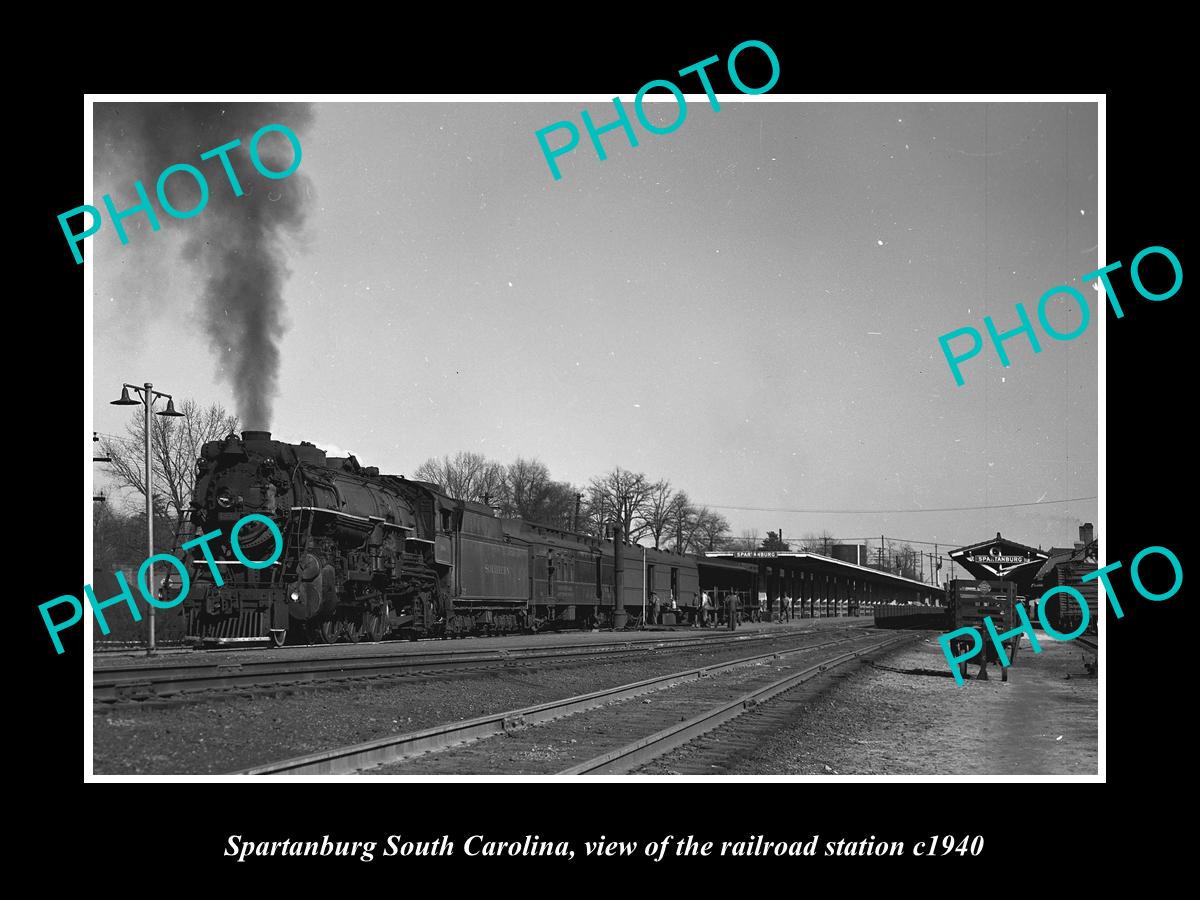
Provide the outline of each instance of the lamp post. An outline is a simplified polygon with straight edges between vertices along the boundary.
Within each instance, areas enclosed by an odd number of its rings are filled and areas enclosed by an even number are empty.
[[[184,415],[175,410],[171,395],[152,390],[152,383],[145,383],[141,387],[130,384],[123,384],[121,397],[117,400],[111,401],[111,405],[137,405],[140,401],[144,406],[145,447],[144,447],[148,558],[154,557],[153,521],[152,454],[151,410],[156,399],[164,396],[168,401],[167,408],[155,414],[167,417],[180,417]],[[152,654],[156,651],[155,630],[155,606],[151,602],[149,606],[148,629],[148,654]],[[151,562],[148,572],[147,584],[152,595],[154,590],[154,566]],[[141,399],[136,401],[129,396],[130,389],[134,390]]]

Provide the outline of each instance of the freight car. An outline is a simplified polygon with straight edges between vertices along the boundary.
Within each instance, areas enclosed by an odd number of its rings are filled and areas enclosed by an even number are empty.
[[[272,566],[256,571],[241,565],[220,538],[208,543],[223,581],[218,585],[203,558],[191,558],[192,585],[184,604],[188,637],[196,642],[378,640],[389,634],[411,638],[613,625],[627,606],[639,613],[646,591],[687,598],[700,589],[696,559],[665,552],[625,546],[526,521],[497,518],[488,506],[448,497],[438,485],[379,473],[378,468],[361,466],[354,457],[330,457],[311,443],[290,444],[273,440],[269,432],[251,431],[203,445],[190,519],[201,532],[227,531],[249,512],[269,516],[285,538],[282,555]],[[268,528],[250,522],[239,534],[239,545],[251,559],[268,559],[275,546]],[[614,553],[620,553],[628,576],[619,607],[614,596]]]
[[[1034,585],[1038,597],[1056,586],[1069,586],[1080,592],[1085,599],[1089,611],[1087,634],[1097,633],[1099,617],[1097,579],[1084,581],[1084,577],[1098,568],[1098,543],[1094,538],[1070,553],[1053,557],[1043,566]],[[1063,633],[1070,633],[1077,630],[1084,613],[1076,601],[1057,593],[1046,601],[1046,620],[1057,630]]]

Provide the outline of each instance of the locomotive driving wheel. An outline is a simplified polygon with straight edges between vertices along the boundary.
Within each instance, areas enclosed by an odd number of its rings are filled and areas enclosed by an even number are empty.
[[[332,644],[336,642],[340,631],[339,624],[334,618],[329,618],[320,623],[317,629],[317,635],[322,642],[328,644]]]
[[[384,606],[377,614],[370,611],[363,614],[363,635],[365,639],[376,642],[381,641],[388,630],[387,621],[388,607]]]

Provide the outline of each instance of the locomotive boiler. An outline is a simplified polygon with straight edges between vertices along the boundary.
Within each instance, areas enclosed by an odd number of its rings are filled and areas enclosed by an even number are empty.
[[[203,445],[190,516],[199,533],[222,532],[209,545],[223,582],[219,586],[198,550],[191,560],[192,583],[185,605],[188,637],[199,642],[379,640],[388,634],[410,638],[609,624],[614,620],[613,555],[621,552],[631,573],[622,606],[640,604],[643,593],[641,550],[526,521],[497,518],[488,506],[449,497],[438,485],[379,473],[378,468],[361,466],[354,457],[330,457],[311,443],[290,444],[273,440],[268,432],[249,431]],[[227,540],[232,525],[252,512],[274,520],[285,542],[279,558],[265,569],[250,569],[237,561]],[[699,586],[695,560],[655,550],[643,574],[652,589],[687,597]],[[238,546],[253,561],[267,560],[275,550],[275,539],[266,525],[251,521],[239,533]]]
[[[225,584],[218,586],[199,559],[186,605],[189,636],[203,640],[259,640],[269,635],[279,644],[288,638],[325,640],[380,638],[388,631],[405,626],[418,633],[447,618],[451,546],[447,531],[454,514],[453,503],[433,485],[380,474],[377,469],[360,466],[354,457],[332,458],[307,441],[294,445],[272,440],[269,432],[250,431],[202,446],[190,519],[200,531],[227,530],[249,512],[271,517],[284,537],[282,556],[267,569],[251,570],[236,561],[229,546],[219,536],[211,545]],[[276,546],[267,526],[252,521],[241,530],[238,544],[250,559],[267,559]]]

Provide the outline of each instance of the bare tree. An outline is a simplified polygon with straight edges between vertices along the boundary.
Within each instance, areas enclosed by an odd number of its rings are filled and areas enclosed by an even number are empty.
[[[681,517],[687,504],[688,499],[686,494],[674,491],[668,481],[664,480],[651,485],[646,496],[639,518],[642,529],[652,537],[656,550],[663,544],[663,538],[675,532],[681,523]]]
[[[672,531],[669,536],[672,540],[669,547],[675,552],[684,553],[698,551],[696,530],[698,525],[698,519],[699,509],[691,503],[689,496],[683,491],[677,491],[676,496],[676,507]]]
[[[800,540],[800,551],[805,552],[815,553],[828,556],[831,552],[831,548],[836,541],[835,536],[827,530],[823,530],[818,533],[808,532]]]
[[[581,507],[581,515],[576,527],[579,531],[597,538],[604,538],[611,525],[611,511],[603,495],[592,491],[590,487],[584,491]]]
[[[741,532],[740,540],[744,549],[750,550],[759,549],[760,535],[758,529],[746,529]]]
[[[729,533],[729,524],[724,516],[706,507],[694,507],[689,504],[683,518],[683,527],[684,549],[696,552],[713,551],[723,547]]]
[[[552,480],[548,469],[540,460],[519,458],[505,469],[505,492],[502,513],[507,516],[564,528],[570,526],[573,514],[576,491],[572,485]]]
[[[706,541],[699,531],[705,523],[705,516],[710,515],[710,511],[705,507],[698,507],[692,503],[688,494],[678,490],[675,494],[675,506],[667,537],[671,539],[669,547],[676,552],[689,552],[698,553],[711,548],[706,546]]]
[[[176,530],[183,523],[189,509],[196,478],[196,463],[204,443],[220,439],[240,429],[239,420],[217,402],[203,408],[192,399],[185,399],[178,406],[181,417],[151,416],[151,453],[156,515],[168,515],[174,518]],[[103,454],[111,458],[111,473],[121,486],[131,488],[146,497],[144,455],[145,437],[144,410],[137,409],[126,424],[127,439],[107,437],[100,442]]]
[[[119,563],[133,561],[140,563],[146,554],[145,523],[134,523],[132,517],[122,515],[107,504],[93,504],[93,565],[96,570],[112,571]],[[140,529],[134,525],[141,524]]]
[[[452,458],[445,456],[441,459],[431,458],[422,463],[412,474],[415,479],[439,484],[445,492],[456,499],[487,503],[502,506],[505,500],[505,470],[503,465],[487,459],[480,454],[472,452],[460,452]]]
[[[718,539],[716,546],[716,550],[729,551],[736,551],[746,549],[746,539],[744,538],[735,536],[731,533],[726,533]]]
[[[542,518],[535,521],[540,521],[566,529],[579,529],[581,525],[576,516],[576,498],[584,492],[568,482],[562,482],[554,481],[551,485],[542,510],[539,514]]]
[[[920,551],[906,543],[885,539],[882,545],[877,541],[866,541],[865,551],[868,565],[875,568],[914,578],[920,566]]]
[[[541,510],[551,483],[550,473],[545,464],[536,459],[526,459],[518,457],[515,461],[507,466],[505,472],[506,494],[503,512],[505,516],[530,520],[537,520],[537,515]]]
[[[619,524],[627,540],[636,541],[646,530],[644,523],[640,521],[649,495],[656,485],[648,480],[644,474],[623,470],[618,466],[613,471],[602,477],[592,479],[589,488],[590,507],[607,517],[607,522]]]
[[[908,543],[894,543],[891,548],[892,564],[893,570],[896,574],[915,579],[918,572],[920,560],[920,552]]]

